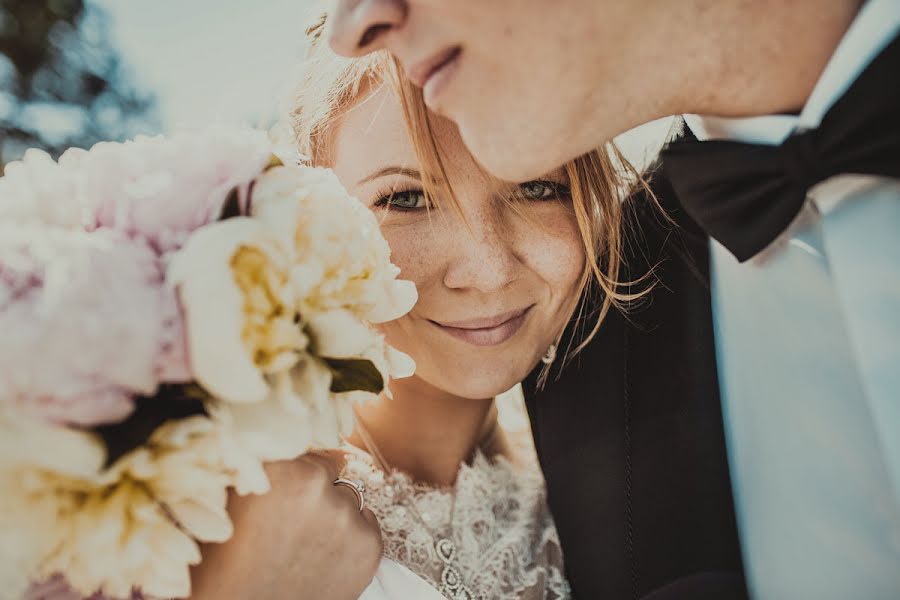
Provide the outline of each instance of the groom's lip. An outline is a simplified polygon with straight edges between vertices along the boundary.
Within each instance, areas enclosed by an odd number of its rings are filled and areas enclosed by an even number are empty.
[[[523,325],[533,305],[524,308],[490,317],[447,323],[431,321],[436,326],[453,337],[477,346],[488,346],[499,345],[513,337]]]
[[[441,51],[429,58],[420,62],[408,69],[407,74],[410,80],[417,86],[424,89],[428,82],[457,59],[461,51],[460,46],[454,46]]]

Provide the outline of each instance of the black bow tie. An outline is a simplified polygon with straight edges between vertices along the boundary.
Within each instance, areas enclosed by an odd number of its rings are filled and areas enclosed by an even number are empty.
[[[727,141],[676,141],[663,151],[663,164],[685,209],[709,235],[724,245],[742,262],[751,258],[770,244],[789,226],[802,208],[810,187],[838,174],[866,174],[900,178],[900,43],[897,37],[877,57],[827,113],[818,128],[795,133],[779,146],[757,145]]]

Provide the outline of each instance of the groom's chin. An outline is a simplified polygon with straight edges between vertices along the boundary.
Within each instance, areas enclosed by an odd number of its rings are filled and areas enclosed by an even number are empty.
[[[556,170],[571,158],[557,140],[544,139],[528,127],[519,127],[512,123],[504,123],[502,118],[491,123],[459,121],[460,133],[469,151],[482,168],[498,179],[510,182],[523,182],[538,178]]]

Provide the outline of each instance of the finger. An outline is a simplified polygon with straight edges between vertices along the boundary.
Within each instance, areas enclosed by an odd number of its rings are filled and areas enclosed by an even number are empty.
[[[360,511],[361,505],[359,494],[346,484],[339,484],[335,483],[331,485],[338,490],[338,492],[343,498],[352,500],[352,507],[358,512],[364,512]],[[362,505],[365,501],[365,494],[363,494],[363,498]]]
[[[373,511],[366,507],[361,513],[361,515],[368,525],[376,530],[380,531],[380,525],[378,521],[377,517]]]
[[[361,560],[368,563],[371,569],[373,575],[384,552],[383,539],[376,515],[370,509],[365,509],[361,514],[361,529],[356,537],[358,548],[361,554]]]

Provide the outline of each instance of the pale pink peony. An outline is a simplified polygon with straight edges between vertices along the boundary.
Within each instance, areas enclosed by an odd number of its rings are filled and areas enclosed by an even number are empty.
[[[77,152],[73,157],[63,156],[61,164],[77,163],[80,174],[80,195],[88,213],[93,219],[88,226],[116,229],[136,238],[145,240],[155,251],[165,254],[178,249],[194,230],[217,219],[224,201],[231,190],[248,184],[260,173],[271,157],[270,143],[262,132],[222,130],[200,134],[183,133],[168,137],[140,137],[128,143],[99,143],[88,152]]]
[[[161,382],[181,382],[191,380],[182,314],[173,290],[165,284],[164,268],[170,254],[179,249],[194,231],[216,220],[231,189],[245,189],[271,159],[270,144],[263,132],[240,130],[216,130],[161,137],[141,137],[125,143],[99,143],[90,150],[71,149],[56,162],[40,151],[29,151],[23,160],[8,165],[0,186],[0,329],[5,337],[0,344],[0,404],[12,405],[56,422],[86,426],[120,420],[130,413],[135,395],[151,395]]]
[[[82,199],[77,192],[79,187],[79,175],[76,168],[78,151],[67,151],[68,159],[57,163],[46,152],[30,148],[21,160],[10,163],[4,167],[4,175],[0,179],[0,223],[36,224],[66,228],[80,228],[92,219],[87,213]]]
[[[131,412],[133,395],[151,395],[161,381],[185,381],[190,379],[179,308],[173,290],[166,285],[160,258],[144,243],[109,229],[90,233],[35,226],[13,226],[0,224],[0,331],[4,332],[0,349],[0,399],[2,403],[52,421],[84,426],[120,420]]]
[[[221,129],[178,133],[169,137],[140,137],[128,142],[100,142],[90,150],[69,149],[56,161],[40,150],[29,150],[22,160],[8,164],[0,181],[0,222],[89,230],[112,228],[145,241],[161,255],[178,248],[192,231],[215,220],[228,193],[235,187],[246,187],[262,170],[271,158],[271,144],[262,131]]]

